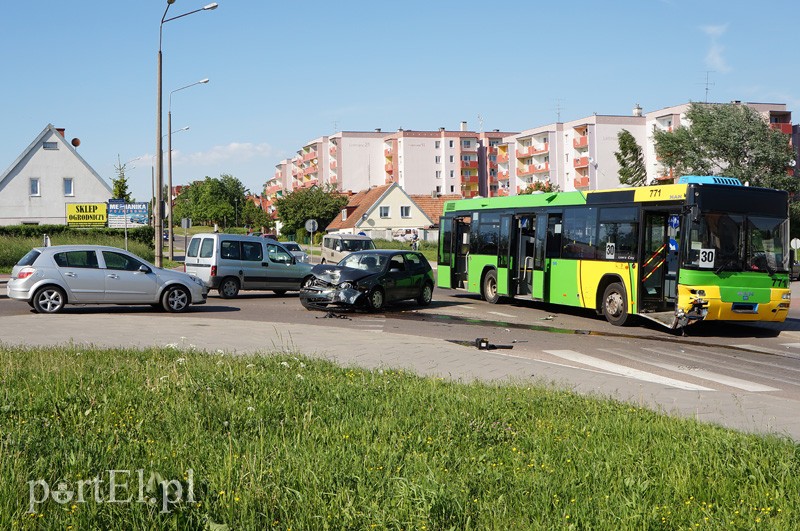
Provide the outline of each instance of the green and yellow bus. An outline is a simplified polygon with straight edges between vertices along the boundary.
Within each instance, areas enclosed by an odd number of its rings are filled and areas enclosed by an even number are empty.
[[[442,288],[466,289],[493,304],[505,297],[594,309],[614,325],[625,325],[631,315],[640,315],[675,329],[700,320],[783,322],[790,306],[788,194],[784,191],[744,186],[736,179],[716,176],[684,176],[675,184],[581,192],[561,192],[449,201],[444,206],[440,224],[437,285]]]

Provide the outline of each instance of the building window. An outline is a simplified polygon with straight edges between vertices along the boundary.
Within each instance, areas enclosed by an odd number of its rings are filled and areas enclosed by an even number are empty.
[[[454,178],[454,170],[450,170],[450,178]]]
[[[454,142],[455,141],[451,140],[449,142],[449,147],[452,148],[454,147]]]
[[[345,221],[347,218],[347,209],[344,209],[341,211],[342,215],[342,221]]]
[[[449,162],[452,163],[454,162],[454,157],[452,154],[449,158]]]
[[[381,218],[385,219],[390,217],[390,207],[388,206],[381,206],[379,210],[380,219]]]
[[[441,171],[437,170],[435,173],[436,179],[441,179]]]
[[[436,157],[435,155],[435,163],[438,164],[441,162],[441,157],[437,155]]]
[[[441,142],[437,140],[436,142],[435,140],[435,149],[439,149],[441,144]]]
[[[39,178],[30,178],[30,196],[40,196],[40,182]]]
[[[57,150],[58,146],[57,142],[43,142],[43,149],[52,150]]]
[[[410,218],[411,216],[411,207],[409,206],[401,206],[400,209],[401,214],[401,218]]]
[[[454,193],[454,185],[451,185],[450,188],[450,193]]]
[[[471,146],[471,142],[468,140],[463,140],[462,143],[462,148],[467,149],[469,149]]]
[[[72,177],[67,177],[63,179],[64,187],[64,195],[67,196],[74,196],[74,190],[73,186],[74,182]]]
[[[437,194],[441,193],[441,186],[436,186],[436,192]]]

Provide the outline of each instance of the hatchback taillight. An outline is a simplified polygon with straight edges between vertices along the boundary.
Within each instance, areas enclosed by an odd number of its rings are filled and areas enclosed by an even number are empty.
[[[28,277],[34,274],[35,273],[35,269],[31,268],[23,268],[18,272],[17,277],[19,279],[23,279]]]

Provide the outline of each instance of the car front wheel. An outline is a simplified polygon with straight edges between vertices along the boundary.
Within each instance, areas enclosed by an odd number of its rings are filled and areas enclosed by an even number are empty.
[[[167,289],[162,298],[162,307],[167,311],[173,313],[179,313],[187,310],[191,302],[189,292],[183,286],[172,286]]]
[[[426,282],[423,287],[421,291],[417,300],[418,305],[422,306],[426,306],[430,304],[432,297],[433,288],[432,283]]]
[[[35,292],[32,301],[32,306],[37,313],[48,313],[53,314],[61,311],[66,303],[66,296],[64,291],[60,288],[53,286],[48,286],[40,289]]]
[[[381,288],[377,288],[369,293],[368,298],[368,305],[370,310],[375,311],[380,311],[383,307],[385,302],[385,298],[384,293]]]

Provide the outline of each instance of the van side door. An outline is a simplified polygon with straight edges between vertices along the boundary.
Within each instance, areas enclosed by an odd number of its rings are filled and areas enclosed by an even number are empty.
[[[266,245],[267,251],[267,256],[265,260],[269,268],[267,284],[267,289],[298,289],[301,281],[299,268],[295,266],[295,262],[294,258],[289,251],[278,245],[269,243]]]

